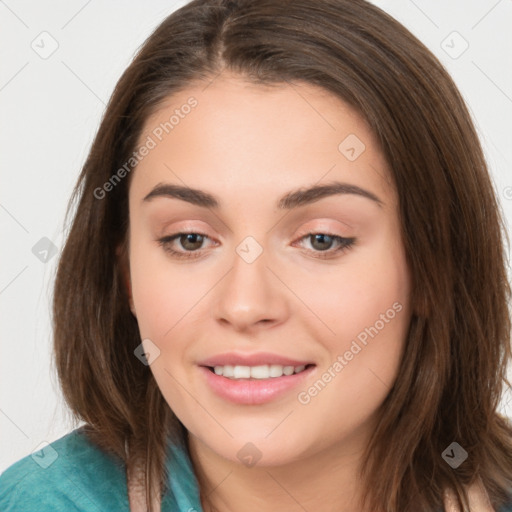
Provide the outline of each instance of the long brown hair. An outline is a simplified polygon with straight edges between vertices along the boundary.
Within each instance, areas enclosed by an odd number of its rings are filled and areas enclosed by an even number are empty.
[[[141,343],[137,322],[131,313],[122,276],[122,250],[126,242],[129,217],[127,198],[130,179],[117,180],[108,193],[98,192],[132,156],[145,122],[167,97],[199,80],[213,80],[223,69],[233,71],[257,84],[305,82],[323,87],[357,109],[376,134],[389,165],[398,195],[403,239],[412,278],[412,318],[397,379],[381,409],[379,422],[364,457],[361,475],[367,509],[389,512],[424,511],[441,508],[443,489],[453,488],[462,506],[468,507],[465,486],[480,477],[496,509],[504,502],[512,485],[512,425],[497,412],[511,355],[509,301],[510,291],[505,267],[504,224],[476,132],[466,106],[451,78],[430,51],[394,19],[365,0],[195,0],[170,15],[147,40],[116,86],[74,192],[68,213],[76,208],[56,277],[53,314],[56,366],[65,398],[76,418],[85,421],[92,441],[124,461],[128,468],[142,467],[148,507],[151,511],[150,489],[166,490],[165,449],[168,436],[183,435],[184,429],[161,395],[150,370],[134,356],[134,349]],[[456,470],[446,463],[441,454],[454,441],[470,454]]]

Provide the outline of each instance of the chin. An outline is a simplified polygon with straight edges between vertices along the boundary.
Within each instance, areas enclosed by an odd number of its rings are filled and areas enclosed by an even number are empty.
[[[285,443],[282,437],[276,436],[272,439],[273,434],[266,438],[264,435],[256,436],[244,435],[236,436],[233,432],[234,438],[227,441],[224,439],[218,443],[213,439],[211,443],[206,440],[210,448],[220,456],[234,463],[248,467],[273,467],[286,465],[294,462],[301,458],[304,448],[304,442],[296,443],[289,442]]]

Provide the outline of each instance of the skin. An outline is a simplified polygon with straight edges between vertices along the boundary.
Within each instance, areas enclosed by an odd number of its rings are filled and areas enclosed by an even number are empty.
[[[132,311],[137,318],[142,339],[148,339],[161,351],[150,367],[166,401],[189,432],[188,446],[203,495],[204,510],[233,511],[360,511],[360,481],[357,475],[362,452],[376,426],[377,414],[396,377],[410,319],[409,303],[410,279],[400,233],[397,199],[386,163],[376,139],[362,118],[345,103],[325,90],[309,84],[258,86],[225,71],[209,85],[200,82],[173,96],[147,121],[141,142],[193,95],[199,104],[136,166],[128,194],[130,215],[128,261]],[[263,405],[235,405],[217,396],[207,385],[197,365],[204,358],[230,351],[249,353],[266,351],[316,363],[317,367],[305,385]],[[299,402],[297,395],[318,380],[366,327],[372,326],[397,302],[402,308],[307,405]],[[355,194],[335,194],[286,212],[275,207],[279,199],[290,190],[338,181],[361,187],[379,197],[381,204]],[[210,192],[222,203],[218,210],[200,207],[172,197],[143,198],[159,183],[184,185]],[[195,242],[201,257],[177,260],[159,244],[158,239],[185,231],[206,234],[205,242]],[[355,161],[348,160],[337,147],[349,134],[355,134],[367,147]],[[313,232],[357,239],[353,246],[336,254],[337,241],[323,246],[305,234]],[[264,249],[261,255],[250,264],[238,255],[235,248],[249,235]],[[236,453],[249,441],[262,453],[258,463],[250,468],[241,462]],[[193,252],[183,238],[170,243],[175,251]],[[327,247],[331,258],[322,259],[322,247]]]

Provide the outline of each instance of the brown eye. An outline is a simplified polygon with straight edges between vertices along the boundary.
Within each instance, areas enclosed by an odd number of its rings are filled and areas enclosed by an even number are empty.
[[[204,236],[200,234],[196,233],[188,233],[184,234],[180,234],[178,239],[182,247],[187,250],[192,251],[200,249],[202,245],[204,240]]]
[[[299,239],[299,243],[305,240],[308,240],[312,248],[306,248],[307,253],[312,253],[317,258],[324,258],[324,259],[333,257],[351,248],[354,244],[356,240],[355,238],[346,238],[336,235],[325,233],[309,233]]]
[[[332,247],[334,241],[334,237],[326,234],[313,234],[308,236],[310,236],[311,246],[317,250],[321,251],[328,250]]]
[[[166,252],[170,253],[173,257],[180,258],[195,258],[201,256],[204,240],[209,239],[209,236],[193,232],[188,233],[179,233],[161,238],[158,242]]]

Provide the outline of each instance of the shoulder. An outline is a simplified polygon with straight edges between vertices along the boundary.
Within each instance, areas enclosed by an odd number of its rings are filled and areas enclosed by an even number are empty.
[[[498,512],[512,512],[512,489],[510,489],[508,500],[501,508],[499,508]]]
[[[20,460],[11,466],[0,475],[0,510],[5,512],[37,510],[41,512],[58,511],[129,510],[124,464],[121,460],[104,452],[89,441],[82,427],[73,431],[34,453]]]
[[[169,479],[168,484],[168,492],[164,495],[162,503],[162,510],[202,511],[200,496],[199,485],[196,475],[194,471],[188,448],[188,444],[185,438],[180,436],[174,436],[171,440],[169,438],[166,466]]]

